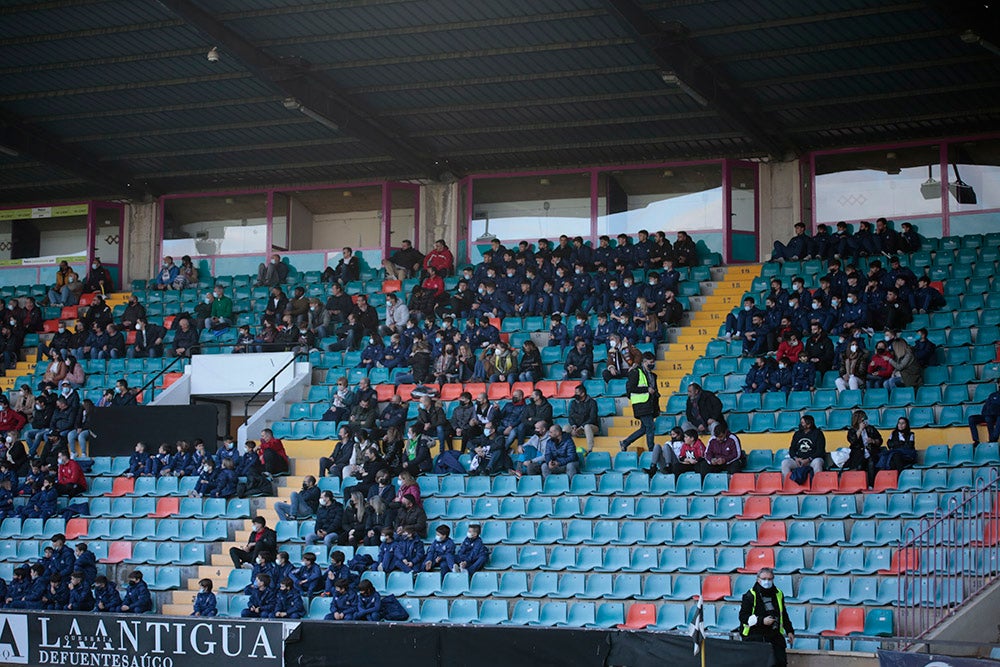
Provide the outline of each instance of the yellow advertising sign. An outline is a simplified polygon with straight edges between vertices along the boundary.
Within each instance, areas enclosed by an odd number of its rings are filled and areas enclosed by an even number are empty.
[[[0,210],[0,221],[4,221],[28,219],[43,219],[84,215],[88,213],[88,204],[77,204],[77,205],[8,209]]]

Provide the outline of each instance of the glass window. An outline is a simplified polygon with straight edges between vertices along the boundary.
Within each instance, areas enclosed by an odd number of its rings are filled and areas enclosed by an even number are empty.
[[[598,181],[598,231],[600,235],[634,234],[640,230],[674,232],[678,231],[721,230],[723,226],[722,164],[709,164],[663,168],[607,171],[600,173]]]
[[[21,260],[13,263],[54,263],[63,258],[85,258],[87,254],[88,237],[87,226],[87,205],[79,205],[35,208],[31,209],[11,209],[0,211],[0,261]]]
[[[940,151],[938,145],[929,145],[817,156],[815,162],[816,221],[830,223],[845,220],[872,220],[879,217],[895,218],[918,215],[937,214],[941,212],[940,189],[935,189],[935,184],[940,185]]]
[[[470,231],[471,240],[496,237],[502,240],[531,240],[563,234],[571,236],[590,236],[590,172],[502,178],[476,178],[472,185],[473,209]]]
[[[198,256],[266,253],[267,247],[266,192],[240,195],[167,199],[164,204],[163,254],[178,257],[185,255]]]
[[[991,139],[949,144],[949,209],[953,212],[980,211],[986,209],[1000,209],[1000,139]]]
[[[280,193],[274,193],[272,200],[272,250],[279,251],[285,251],[289,250],[289,219],[288,214],[289,200],[286,194]]]
[[[382,185],[346,188],[292,191],[284,193],[288,199],[288,250],[299,250],[341,248],[345,246],[355,248],[376,248],[381,246],[382,218]]]

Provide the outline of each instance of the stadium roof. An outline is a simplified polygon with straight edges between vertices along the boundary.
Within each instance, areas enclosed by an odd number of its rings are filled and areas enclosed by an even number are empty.
[[[768,0],[753,2],[678,0],[344,0],[329,3],[304,0],[6,0],[0,8],[0,202],[151,193],[374,178],[439,178],[481,171],[718,157],[786,157],[818,148],[992,131],[1000,126],[1000,25],[996,8],[962,1]],[[215,46],[218,60],[205,57]]]

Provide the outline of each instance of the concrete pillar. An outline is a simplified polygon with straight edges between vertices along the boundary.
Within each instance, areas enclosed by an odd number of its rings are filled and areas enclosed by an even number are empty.
[[[422,186],[420,193],[420,250],[426,253],[433,247],[434,241],[443,238],[451,249],[456,252],[457,239],[458,209],[459,192],[457,183],[430,183]]]
[[[762,163],[760,167],[760,196],[761,218],[759,245],[761,259],[769,258],[775,240],[785,241],[793,235],[793,225],[801,219],[802,211],[802,192],[799,160],[794,161]]]
[[[125,207],[124,236],[125,247],[124,251],[123,284],[127,286],[131,280],[149,280],[158,264],[157,250],[158,246],[158,202],[132,202]]]

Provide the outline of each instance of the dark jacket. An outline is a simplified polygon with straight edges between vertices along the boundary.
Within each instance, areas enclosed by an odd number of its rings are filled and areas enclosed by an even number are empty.
[[[596,400],[589,396],[581,400],[575,398],[570,401],[569,408],[569,422],[571,426],[583,426],[587,424],[599,425]]]
[[[325,506],[319,505],[316,510],[316,519],[314,531],[322,530],[328,533],[340,533],[342,529],[344,510],[343,505],[335,499],[329,506]]]
[[[651,395],[647,401],[632,403],[633,413],[636,418],[647,416],[655,416],[659,414],[659,399],[656,374],[636,366],[628,372],[626,383],[626,395],[630,397],[634,394],[639,395],[645,393]],[[648,386],[640,386],[640,372],[645,373]]]
[[[794,433],[789,450],[789,457],[794,458],[812,459],[819,458],[824,458],[826,453],[825,435],[818,428],[814,428],[807,432],[800,428]]]
[[[753,635],[770,635],[774,633],[788,634],[795,632],[787,612],[787,602],[785,602],[783,593],[775,587],[768,590],[763,589],[755,582],[752,588],[743,595],[739,615],[742,636]],[[763,623],[764,619],[768,614],[768,605],[773,608],[775,615],[780,607],[780,622],[769,626]],[[751,615],[757,616],[757,623],[751,627],[747,625]]]
[[[698,396],[693,400],[689,397],[687,401],[686,410],[686,419],[696,426],[703,424],[707,424],[710,420],[719,421],[723,421],[722,405],[721,401],[715,393],[702,389]],[[700,415],[700,419],[696,419],[696,405],[698,415]]]
[[[540,405],[532,401],[528,401],[521,422],[530,426],[539,421],[543,421],[551,425],[553,417],[552,405],[544,396]]]

